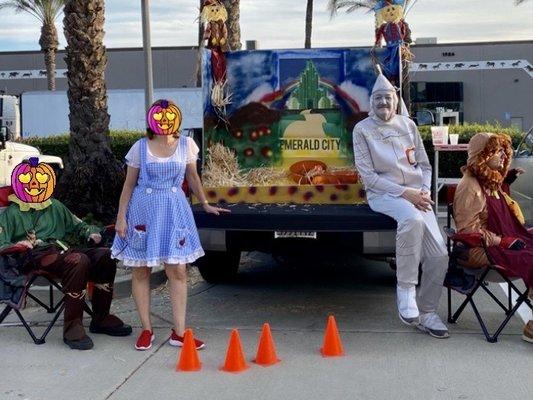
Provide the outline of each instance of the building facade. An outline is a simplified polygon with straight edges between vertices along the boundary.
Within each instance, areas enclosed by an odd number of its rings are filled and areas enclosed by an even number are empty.
[[[460,112],[460,120],[466,122],[498,122],[506,127],[513,124],[525,130],[533,125],[533,41],[523,41],[479,43],[416,44],[411,47],[415,57],[410,76],[412,107],[413,111],[428,110],[434,111],[438,107]],[[36,51],[0,52],[0,90],[7,94],[19,95],[24,92],[47,90],[43,53]],[[198,55],[196,47],[154,47],[153,52],[154,88],[172,88],[195,87],[197,80]],[[107,50],[108,62],[106,73],[107,89],[140,89],[144,88],[143,53],[141,48],[118,48]],[[64,51],[59,51],[57,58],[57,90],[67,90],[66,69],[64,61]]]
[[[411,74],[411,96],[413,110],[429,109],[433,110],[438,107],[459,111],[463,122],[498,122],[505,126],[513,124],[525,130],[533,126],[533,41],[516,41],[514,42],[479,43],[434,44],[414,45],[412,48],[415,58]]]

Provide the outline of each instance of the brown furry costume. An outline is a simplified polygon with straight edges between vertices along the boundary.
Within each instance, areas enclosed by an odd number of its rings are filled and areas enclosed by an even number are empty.
[[[513,153],[510,136],[503,134],[497,134],[488,136],[488,140],[484,133],[479,136],[474,136],[469,146],[469,157],[467,165],[467,169],[475,176],[482,187],[489,190],[494,193],[501,189],[505,178],[509,170]],[[504,150],[506,157],[504,161],[504,167],[500,170],[493,170],[487,164],[490,158],[501,149]],[[480,152],[479,149],[485,140],[487,140],[486,144]]]
[[[489,253],[495,262],[508,269],[511,275],[522,277],[530,287],[533,271],[533,260],[531,251],[533,246],[533,236],[524,226],[524,218],[517,203],[509,197],[509,190],[506,180],[508,175],[513,153],[510,139],[507,135],[484,133],[474,135],[469,144],[467,167],[462,169],[464,175],[457,188],[454,200],[454,215],[457,229],[459,233],[481,233]],[[481,246],[469,250],[468,259],[463,265],[473,268],[483,267],[490,264],[485,251]],[[505,238],[513,237],[522,240],[527,246],[522,250],[512,250],[502,247],[499,243]],[[503,166],[500,170],[493,170],[488,166],[488,162],[492,156],[502,150],[505,154]]]

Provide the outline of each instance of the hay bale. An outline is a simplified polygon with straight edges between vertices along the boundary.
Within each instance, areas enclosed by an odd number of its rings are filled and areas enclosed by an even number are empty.
[[[260,167],[246,170],[239,167],[237,155],[230,149],[219,143],[216,143],[207,150],[206,162],[203,169],[202,179],[205,186],[210,187],[255,186],[262,186],[275,185],[286,179],[286,171],[269,167]]]

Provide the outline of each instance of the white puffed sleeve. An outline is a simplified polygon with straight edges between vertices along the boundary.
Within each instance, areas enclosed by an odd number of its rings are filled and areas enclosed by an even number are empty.
[[[198,159],[199,149],[193,138],[189,137],[187,137],[187,155],[186,162],[187,164],[192,163],[196,163],[197,159]]]
[[[141,159],[140,150],[140,141],[136,141],[133,145],[128,152],[125,157],[126,163],[129,166],[135,168],[140,168]]]

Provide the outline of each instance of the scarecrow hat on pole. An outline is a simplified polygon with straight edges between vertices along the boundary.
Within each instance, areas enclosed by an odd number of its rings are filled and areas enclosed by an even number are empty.
[[[403,0],[381,0],[375,3],[374,10],[376,12],[380,10],[385,7],[393,5],[394,6],[402,6],[403,8],[405,1]]]

